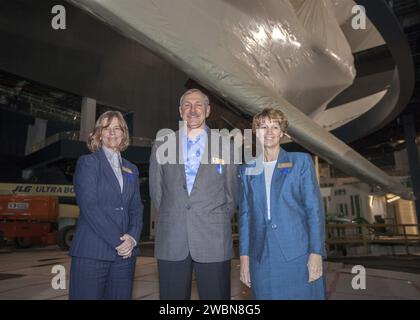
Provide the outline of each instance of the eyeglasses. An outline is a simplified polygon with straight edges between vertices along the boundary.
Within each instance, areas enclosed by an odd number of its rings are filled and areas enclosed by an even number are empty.
[[[113,134],[118,135],[122,134],[123,131],[121,127],[117,126],[118,127],[105,127],[101,130],[107,134],[115,133]]]

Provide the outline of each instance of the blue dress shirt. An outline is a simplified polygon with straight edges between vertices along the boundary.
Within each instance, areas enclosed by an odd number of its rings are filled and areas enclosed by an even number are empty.
[[[201,161],[202,156],[206,145],[207,132],[208,128],[207,128],[194,139],[190,139],[185,132],[182,133],[184,164],[185,172],[188,194],[190,194],[193,187],[194,183]]]

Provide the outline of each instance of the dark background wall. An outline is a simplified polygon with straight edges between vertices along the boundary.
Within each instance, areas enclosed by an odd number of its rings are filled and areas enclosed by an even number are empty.
[[[175,129],[178,125],[178,101],[185,88],[187,76],[136,42],[126,38],[85,12],[64,1],[45,0],[41,1],[25,0],[0,1],[0,69],[37,82],[84,97],[93,98],[104,104],[134,111],[134,135],[153,138],[158,130],[166,127]],[[54,30],[51,26],[52,15],[51,10],[54,5],[63,5],[66,10],[67,30]]]

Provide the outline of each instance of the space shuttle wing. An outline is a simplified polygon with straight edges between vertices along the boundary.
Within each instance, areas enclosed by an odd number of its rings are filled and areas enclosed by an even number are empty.
[[[160,0],[69,0],[75,5],[89,12],[128,37],[138,42],[173,64],[201,84],[247,113],[252,115],[269,106],[282,110],[290,121],[289,133],[295,141],[343,171],[359,178],[381,189],[401,196],[408,199],[412,197],[411,193],[396,180],[386,174],[314,121],[317,116],[324,111],[329,102],[351,85],[356,75],[351,47],[342,31],[333,1],[327,0],[314,1],[298,0],[178,0],[174,1]]]

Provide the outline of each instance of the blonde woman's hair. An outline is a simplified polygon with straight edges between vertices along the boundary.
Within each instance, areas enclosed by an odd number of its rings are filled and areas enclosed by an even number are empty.
[[[117,118],[122,129],[123,133],[122,141],[118,148],[119,151],[124,151],[129,145],[129,132],[127,124],[120,111],[107,111],[100,115],[101,116],[97,119],[94,130],[89,134],[87,141],[87,148],[92,152],[98,151],[97,150],[102,147],[101,135],[104,128],[108,127],[114,118]],[[103,126],[103,121],[105,123]]]
[[[255,132],[266,119],[270,120],[272,122],[278,122],[280,126],[281,131],[285,134],[287,134],[288,122],[287,118],[284,114],[284,113],[277,109],[271,108],[266,108],[261,111],[261,112],[257,114],[253,117],[252,126],[253,131]]]

